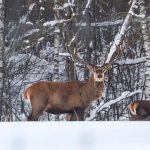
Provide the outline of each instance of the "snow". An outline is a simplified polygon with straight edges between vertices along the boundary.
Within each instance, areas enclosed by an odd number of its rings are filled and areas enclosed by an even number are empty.
[[[24,82],[33,82],[38,80],[41,79],[41,74],[43,78],[46,74],[51,73],[49,72],[53,69],[53,65],[50,65],[46,60],[42,59],[39,58],[33,55],[29,54],[28,55],[26,54],[18,54],[18,55],[10,57],[9,62],[10,60],[10,64],[13,63],[14,65],[14,62],[17,69],[21,64],[23,66],[27,63],[25,62],[29,62],[33,64],[34,64],[34,68],[31,69],[31,73],[29,70],[27,77],[28,75],[27,80],[24,80]],[[21,76],[13,79],[15,80],[11,80],[11,84],[14,85],[14,84],[18,86],[21,86],[22,82],[20,79],[22,75],[19,75]],[[12,68],[12,71],[16,72],[16,69]],[[47,54],[48,49],[45,53]],[[44,57],[44,53],[42,56]]]
[[[0,123],[0,132],[2,136],[0,136],[1,145],[1,149],[6,150],[15,150],[19,149],[24,150],[46,150],[50,149],[57,150],[148,150],[150,146],[149,138],[150,128],[150,122],[72,122],[16,122],[11,123]]]
[[[82,14],[85,15],[86,11],[89,7],[92,1],[93,0],[88,0],[86,5],[85,8],[85,9]]]
[[[63,56],[70,57],[70,54],[68,53],[59,53],[59,56]]]
[[[126,98],[128,98],[138,93],[141,94],[142,94],[142,90],[138,89],[140,90],[137,90],[133,92],[128,91],[124,91],[120,96],[115,99],[111,100],[110,101],[106,103],[102,103],[101,105],[97,107],[92,110],[91,109],[90,116],[91,117],[87,117],[86,120],[88,121],[93,120],[93,119],[97,113],[98,112],[102,111],[103,109],[110,108],[110,106]],[[93,102],[93,106],[94,104],[96,102]]]
[[[44,7],[40,7],[40,10],[45,10],[45,8]]]
[[[29,12],[31,12],[34,7],[34,6],[37,4],[34,3],[30,4],[29,8]]]
[[[109,21],[97,22],[91,23],[91,26],[94,27],[98,27],[109,26],[113,26],[118,25],[123,23],[123,20],[117,20],[113,21]],[[83,27],[87,26],[87,23],[85,22],[81,23],[75,23],[76,26],[83,26]]]
[[[43,24],[43,26],[46,26],[44,27],[49,26],[55,26],[53,25],[57,24],[57,20],[52,20],[54,21],[48,21]]]
[[[92,49],[93,46],[93,42],[91,41],[89,45]]]
[[[23,40],[25,41],[23,42],[28,44],[30,41],[28,40]]]
[[[142,90],[138,90],[134,92],[129,93],[131,92],[127,91],[126,91],[122,93],[122,95],[114,100],[111,100],[98,108],[98,111],[100,111],[105,108],[109,108],[111,105],[116,103],[125,98],[130,97],[135,94],[140,93],[142,93]],[[96,111],[95,109],[94,111]]]
[[[33,25],[33,23],[29,21],[27,21],[26,24],[29,25]]]
[[[22,24],[26,23],[27,17],[28,16],[23,16],[19,19],[19,23],[23,23]]]
[[[71,7],[75,6],[75,4],[69,3],[64,3],[63,8]]]
[[[44,40],[44,37],[42,37],[38,39],[38,42],[40,42]]]
[[[29,31],[25,34],[24,33],[24,37],[30,36],[32,34],[36,33],[40,31],[39,29],[33,29]]]
[[[65,9],[69,7],[74,7],[75,5],[75,4],[68,2],[70,3],[64,3],[62,8],[62,6],[56,7],[54,7],[54,10],[61,10]]]
[[[146,58],[145,57],[141,57],[141,58],[132,59],[128,59],[120,61],[117,61],[117,64],[122,65],[126,64],[127,65],[135,64],[142,63],[146,62]]]
[[[52,32],[54,33],[60,33],[60,29],[57,29]]]
[[[70,19],[66,20],[64,19],[60,19],[62,20],[56,20],[48,21],[43,24],[43,26],[47,27],[50,26],[55,26],[56,24],[60,24],[65,23],[69,21],[70,21]]]

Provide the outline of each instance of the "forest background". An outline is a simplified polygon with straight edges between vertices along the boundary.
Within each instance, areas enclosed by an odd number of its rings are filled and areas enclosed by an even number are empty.
[[[93,64],[101,65],[115,52],[117,44],[121,43],[123,48],[123,56],[114,64],[112,69],[107,73],[105,81],[105,90],[103,96],[99,100],[92,104],[86,116],[86,120],[107,120],[111,121],[122,120],[129,120],[129,113],[127,109],[128,104],[138,99],[150,99],[150,39],[149,35],[150,21],[150,4],[149,0],[76,0],[1,0],[1,12],[0,23],[1,27],[0,34],[0,116],[0,121],[19,121],[24,120],[31,110],[30,105],[26,104],[22,97],[22,93],[27,85],[39,80],[58,81],[60,82],[76,80],[85,80],[89,77],[89,73],[82,64],[74,60],[71,55],[72,49],[68,49],[68,45],[73,38],[78,33],[76,40],[76,47],[81,58]],[[44,112],[40,119],[41,121],[52,120],[65,120],[65,115],[59,115],[55,116]]]

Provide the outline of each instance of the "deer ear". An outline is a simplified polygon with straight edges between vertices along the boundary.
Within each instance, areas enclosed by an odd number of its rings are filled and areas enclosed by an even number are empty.
[[[87,69],[91,71],[89,72],[94,72],[95,69],[90,65],[87,65]]]
[[[87,69],[91,72],[95,72],[95,68],[93,66],[89,65],[87,65]]]

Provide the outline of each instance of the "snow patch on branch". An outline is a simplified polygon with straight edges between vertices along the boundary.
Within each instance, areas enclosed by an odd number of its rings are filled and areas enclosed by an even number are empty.
[[[29,9],[29,14],[31,12],[36,4],[35,3],[31,3],[33,4],[30,4]]]
[[[59,57],[60,56],[70,57],[71,55],[68,53],[59,53]]]
[[[48,26],[52,26],[56,25],[58,21],[56,20],[52,20],[54,21],[48,21],[43,24],[43,26],[46,26],[44,27]]]
[[[60,20],[56,20],[48,21],[43,24],[43,26],[47,27],[50,26],[56,26],[54,25],[65,23],[70,21],[72,19],[66,19],[68,20],[62,19]]]
[[[38,39],[38,42],[40,42],[44,40],[44,37],[42,37]]]
[[[27,20],[26,25],[33,25],[33,23],[29,21],[28,22]]]
[[[146,62],[146,57],[141,57],[143,58],[130,59],[123,60],[121,61],[117,61],[117,64],[122,65],[130,65],[142,63]]]
[[[139,90],[133,92],[127,91],[123,92],[120,97],[117,98],[113,100],[111,100],[98,108],[96,111],[97,112],[103,110],[105,108],[110,108],[110,106],[122,100],[123,99],[128,98],[138,93],[142,94],[142,90],[139,89]]]
[[[63,10],[69,7],[74,7],[76,5],[72,3],[64,3],[64,5],[63,6],[55,7],[54,6],[54,10]]]
[[[23,36],[26,37],[32,35],[34,33],[36,33],[40,31],[39,29],[33,29],[29,31]]]
[[[97,22],[91,23],[91,26],[94,27],[99,27],[108,26],[112,26],[120,24],[124,23],[123,22],[123,20],[119,19],[121,20],[111,21]],[[86,27],[87,25],[87,23],[85,22],[81,23],[76,23],[75,25],[77,26],[81,26]]]
[[[64,3],[63,8],[72,7],[76,6],[74,5],[76,4],[68,3]]]
[[[86,11],[89,7],[92,1],[93,0],[88,0],[87,5],[86,3],[85,9],[82,14],[85,15]]]
[[[132,10],[130,13],[130,14],[135,17],[144,19],[145,17],[145,15],[139,15],[135,14]]]

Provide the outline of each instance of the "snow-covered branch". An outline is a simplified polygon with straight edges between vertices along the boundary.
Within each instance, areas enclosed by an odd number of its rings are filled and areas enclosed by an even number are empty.
[[[92,1],[93,0],[88,0],[88,1],[82,14],[85,15],[86,11],[89,7]]]
[[[119,19],[120,20],[111,21],[97,22],[91,23],[91,26],[94,27],[99,27],[108,26],[112,26],[120,24],[124,23],[123,22],[123,20]],[[79,26],[86,27],[87,25],[87,23],[85,22],[81,23],[77,23],[74,25]]]
[[[122,65],[132,65],[146,62],[146,57],[141,57],[143,58],[130,59],[119,61],[117,61],[117,64]]]
[[[59,57],[60,56],[70,57],[71,55],[68,53],[59,53]]]
[[[110,108],[110,106],[122,100],[123,99],[128,98],[136,94],[140,93],[141,95],[142,91],[143,90],[138,89],[140,90],[133,91],[135,92],[126,91],[121,94],[121,96],[113,100],[111,100],[103,105],[97,108],[96,112],[103,110],[105,108]]]
[[[123,19],[118,19],[120,20],[116,20],[112,21],[113,20],[109,21],[98,22],[94,22],[90,24],[92,28],[93,27],[100,27],[113,26],[122,24],[124,21]],[[143,17],[138,15],[136,18],[132,18],[135,20],[133,21],[139,23],[142,22]],[[83,23],[75,23],[75,26],[80,27],[86,27],[87,25],[87,23],[85,22],[81,22]],[[150,18],[147,17],[147,21],[150,22]]]
[[[123,35],[124,36],[127,29],[132,18],[132,13],[130,13],[134,11],[133,10],[135,4],[137,0],[133,0],[132,4],[128,13],[126,17],[119,33],[115,36],[115,40],[114,40],[113,44],[110,49],[110,52],[106,61],[106,63],[110,62],[111,59],[113,55],[116,50],[116,46],[120,44],[118,43],[121,43]]]
[[[72,16],[70,19],[66,19],[65,21],[65,19],[57,20],[48,21],[43,24],[43,26],[47,27],[50,26],[50,27],[55,26],[59,24],[67,23],[68,22],[72,20],[73,18]]]
[[[55,7],[54,6],[54,10],[63,10],[69,7],[74,7],[76,5],[72,3],[64,3],[63,6]]]

